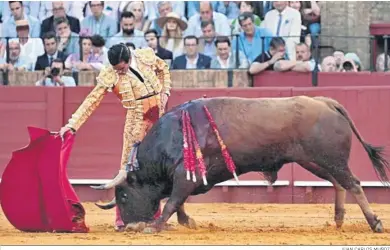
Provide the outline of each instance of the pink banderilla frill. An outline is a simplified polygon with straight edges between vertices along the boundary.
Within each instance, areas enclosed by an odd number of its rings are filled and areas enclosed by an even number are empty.
[[[196,182],[195,169],[196,171],[195,158],[196,157],[198,168],[202,176],[204,185],[207,185],[206,172],[206,168],[200,146],[196,137],[195,131],[191,125],[191,119],[189,113],[186,111],[182,111],[182,120],[183,142],[183,147],[184,167],[187,173],[187,180],[190,180],[190,173],[192,173],[192,178],[193,182]],[[220,135],[216,125],[209,111],[205,105],[204,108],[205,112],[213,131],[215,134],[221,148],[221,151],[228,169],[233,175],[237,183],[239,184],[239,181],[235,171],[236,167],[231,156],[228,151]],[[193,153],[195,148],[195,154]]]
[[[239,184],[239,181],[235,171],[236,167],[232,158],[228,151],[226,146],[223,141],[217,128],[216,124],[211,115],[209,111],[205,105],[204,108],[204,109],[210,124],[216,136],[218,141],[221,148],[222,154],[227,165],[228,170],[232,173],[237,183]]]

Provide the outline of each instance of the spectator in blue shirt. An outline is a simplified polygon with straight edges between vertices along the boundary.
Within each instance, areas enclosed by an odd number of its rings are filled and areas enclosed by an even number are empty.
[[[92,15],[87,16],[81,23],[81,29],[93,35],[100,35],[106,40],[115,35],[118,31],[117,23],[113,18],[103,13],[104,7],[104,1],[89,1],[89,5],[91,9]]]
[[[16,25],[15,21],[24,19],[28,21],[30,29],[29,33],[30,37],[34,38],[38,38],[40,35],[40,23],[38,19],[32,16],[25,14],[24,9],[24,5],[23,7],[22,1],[9,1],[9,7],[11,10],[12,15],[8,20],[3,23],[3,30],[2,37],[6,38],[4,37],[17,38]]]
[[[258,56],[262,53],[269,50],[270,42],[273,36],[271,31],[265,28],[256,27],[254,23],[254,15],[248,12],[244,12],[239,16],[238,20],[241,27],[243,31],[237,36],[233,39],[232,43],[234,51],[237,47],[238,42],[238,47],[241,52],[245,55],[251,64],[255,59]]]

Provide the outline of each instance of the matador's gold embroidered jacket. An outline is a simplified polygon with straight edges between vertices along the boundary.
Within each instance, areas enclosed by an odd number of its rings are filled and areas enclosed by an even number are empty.
[[[125,130],[131,128],[135,129],[134,125],[141,126],[134,123],[142,123],[142,118],[134,114],[138,111],[143,112],[141,102],[136,100],[146,96],[163,93],[170,95],[171,83],[169,68],[165,61],[156,56],[152,49],[148,48],[146,49],[140,49],[133,51],[131,60],[136,60],[137,67],[144,79],[144,83],[142,82],[130,72],[125,75],[118,75],[115,71],[112,66],[104,67],[100,72],[97,78],[97,84],[80,106],[71,117],[65,127],[73,128],[76,132],[80,128],[99,105],[107,92],[113,92],[121,101],[123,107],[127,109],[121,164],[121,168],[124,168],[127,162],[128,156],[135,140],[131,140],[129,134],[134,132]]]

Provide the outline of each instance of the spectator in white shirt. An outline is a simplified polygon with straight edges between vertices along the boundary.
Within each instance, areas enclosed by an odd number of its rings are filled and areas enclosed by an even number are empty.
[[[28,61],[28,64],[32,66],[32,69],[35,68],[35,64],[37,60],[38,56],[44,53],[44,47],[41,39],[39,38],[32,38],[29,34],[29,24],[27,20],[17,20],[16,22],[16,26],[17,36],[18,36],[21,49],[21,57],[26,58],[24,59]]]
[[[221,35],[230,36],[231,34],[230,24],[226,16],[220,13],[214,11],[211,3],[207,1],[201,1],[200,4],[200,13],[198,13],[189,18],[188,27],[185,33],[186,36],[190,35],[194,35],[198,37],[202,37],[201,22],[204,21],[214,21],[215,27],[216,32]]]
[[[261,27],[267,28],[271,31],[274,36],[278,36],[283,37],[286,42],[287,54],[290,60],[295,60],[296,56],[295,49],[295,45],[300,42],[301,30],[302,21],[300,12],[288,6],[289,3],[286,1],[274,1],[273,5],[275,9],[271,10],[265,15],[265,20],[261,23]]]
[[[211,69],[233,69],[237,68],[244,69],[248,68],[249,66],[248,60],[246,59],[244,54],[240,51],[238,52],[239,58],[238,66],[236,61],[237,53],[237,52],[231,50],[231,44],[230,39],[226,36],[221,36],[216,38],[215,43],[217,54],[216,58],[212,59],[211,64]]]

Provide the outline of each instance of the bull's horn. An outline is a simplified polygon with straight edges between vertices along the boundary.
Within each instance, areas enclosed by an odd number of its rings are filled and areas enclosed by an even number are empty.
[[[116,206],[116,201],[115,196],[112,201],[105,205],[102,205],[95,203],[96,206],[104,210],[112,209],[112,208]]]
[[[115,178],[110,182],[109,183],[98,186],[89,186],[92,188],[96,190],[107,190],[112,188],[118,185],[124,181],[126,180],[127,176],[126,171],[122,171],[122,169]]]

